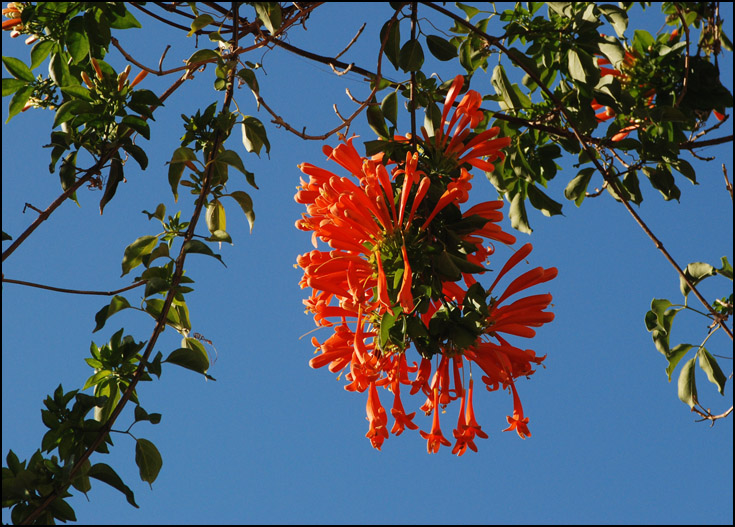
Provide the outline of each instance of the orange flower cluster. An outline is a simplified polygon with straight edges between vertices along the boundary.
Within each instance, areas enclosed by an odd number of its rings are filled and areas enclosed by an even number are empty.
[[[498,137],[498,127],[476,134],[471,131],[482,119],[480,94],[469,90],[450,119],[448,115],[463,85],[463,78],[459,75],[450,87],[444,105],[441,130],[419,142],[422,154],[409,152],[390,172],[381,155],[368,159],[359,155],[349,138],[335,148],[324,147],[324,153],[349,173],[347,178],[304,162],[300,168],[308,177],[294,198],[308,209],[295,226],[311,233],[315,249],[298,257],[297,262],[304,272],[300,285],[313,291],[304,303],[320,328],[329,328],[332,334],[325,340],[311,339],[319,354],[310,361],[311,368],[327,367],[334,373],[346,371],[347,391],[367,392],[368,439],[379,450],[389,434],[400,435],[406,429],[419,429],[413,421],[416,412],[406,413],[401,397],[401,389],[427,397],[420,410],[433,415],[431,430],[420,432],[431,454],[452,443],[441,433],[439,409],[459,399],[460,407],[452,452],[461,456],[468,448],[476,452],[475,437],[488,438],[474,417],[472,363],[482,371],[481,378],[488,390],[509,389],[515,406],[507,430],[514,430],[523,438],[531,436],[515,386],[516,378],[534,373],[533,366],[545,360],[532,350],[517,348],[504,339],[509,335],[529,338],[535,335],[534,329],[554,319],[554,315],[546,310],[552,300],[550,294],[538,294],[510,301],[511,296],[556,277],[556,269],[535,268],[520,275],[501,292],[497,283],[532,251],[528,243],[514,253],[486,291],[474,277],[483,273],[494,248],[487,240],[510,244],[516,239],[500,228],[502,201],[483,202],[462,212],[461,205],[467,201],[472,179],[467,166],[491,171],[511,139]],[[388,413],[380,400],[378,387],[389,390],[393,398],[390,413],[394,421],[389,433]],[[419,352],[420,362],[410,363],[405,353],[413,346]],[[318,250],[318,239],[329,245],[331,251]]]

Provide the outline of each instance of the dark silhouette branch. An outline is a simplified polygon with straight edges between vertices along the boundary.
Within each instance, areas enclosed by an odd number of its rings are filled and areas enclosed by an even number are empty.
[[[138,287],[147,283],[146,280],[139,281],[127,287],[113,291],[96,291],[80,290],[61,288],[25,281],[6,278],[3,275],[2,282],[20,285],[42,289],[64,293],[72,294],[87,295],[112,296]]]

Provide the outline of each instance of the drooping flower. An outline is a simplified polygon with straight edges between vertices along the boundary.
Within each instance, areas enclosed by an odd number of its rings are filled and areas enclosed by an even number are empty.
[[[536,295],[508,302],[509,297],[554,277],[557,270],[538,268],[527,272],[511,282],[504,291],[496,291],[499,280],[530,254],[530,244],[516,251],[487,291],[478,282],[494,252],[493,241],[511,245],[516,239],[500,227],[502,201],[483,202],[462,211],[472,186],[470,168],[493,169],[492,161],[503,157],[500,149],[509,144],[509,138],[498,138],[497,127],[477,134],[471,130],[483,119],[478,92],[468,91],[450,117],[450,111],[462,87],[463,77],[456,77],[449,90],[442,115],[442,124],[431,137],[425,134],[418,150],[393,159],[361,157],[353,145],[354,138],[344,139],[336,148],[324,147],[325,154],[349,173],[344,177],[307,163],[299,166],[309,180],[302,179],[295,201],[306,206],[306,212],[296,223],[297,228],[312,233],[313,250],[298,257],[297,264],[304,270],[300,285],[312,291],[304,303],[318,327],[330,332],[325,339],[311,338],[317,354],[309,363],[314,368],[328,367],[334,373],[345,372],[346,390],[367,393],[368,438],[377,450],[390,435],[418,429],[414,419],[416,412],[406,413],[400,387],[407,386],[411,395],[422,394],[426,399],[420,410],[433,415],[430,432],[420,431],[431,454],[452,443],[441,433],[440,410],[459,398],[461,405],[453,452],[461,456],[469,448],[476,452],[475,437],[488,438],[474,418],[472,364],[477,366],[488,389],[511,388],[518,377],[532,375],[534,366],[544,361],[531,350],[519,350],[505,341],[503,335],[531,337],[535,328],[553,319],[553,315],[545,311],[551,301],[551,295]],[[393,427],[388,431],[387,413],[379,400],[379,387],[393,392]],[[419,353],[420,365],[406,358],[412,347]],[[525,418],[514,401],[514,417]],[[330,247],[320,251],[320,242]],[[469,374],[469,391],[464,387]]]

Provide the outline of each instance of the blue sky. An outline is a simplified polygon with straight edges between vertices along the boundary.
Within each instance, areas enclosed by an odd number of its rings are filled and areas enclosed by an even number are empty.
[[[712,524],[733,522],[732,417],[711,428],[694,417],[676,396],[676,380],[666,383],[665,360],[655,349],[642,320],[654,296],[679,300],[677,275],[621,206],[605,194],[578,207],[562,198],[572,164],[566,161],[548,193],[564,204],[564,217],[547,218],[531,210],[532,236],[516,233],[520,243],[533,242],[529,266],[558,267],[560,276],[535,292],[552,292],[556,321],[540,329],[530,347],[548,355],[544,369],[517,384],[533,437],[523,441],[514,433],[501,433],[513,405],[510,394],[478,390],[475,399],[476,418],[491,438],[478,441],[479,452],[456,458],[447,448],[431,456],[417,431],[388,439],[379,453],[366,440],[365,394],[348,393],[329,371],[309,369],[313,348],[305,334],[314,328],[311,317],[304,314],[295,257],[311,249],[310,236],[293,228],[304,209],[292,200],[301,175],[296,165],[305,161],[340,172],[321,152],[322,142],[305,142],[271,124],[246,87],[235,94],[241,112],[259,117],[266,125],[272,147],[270,156],[246,154],[236,130],[229,144],[256,175],[259,191],[232,177],[230,190],[246,190],[253,196],[257,218],[252,234],[236,206],[228,206],[228,229],[235,243],[220,250],[228,269],[211,258],[189,256],[186,271],[197,283],[188,300],[194,329],[215,343],[218,359],[210,371],[216,383],[176,366],[165,367],[160,381],[139,385],[138,392],[145,410],[164,414],[160,425],[136,424],[132,434],[155,442],[165,462],[152,491],[138,478],[132,437],[115,433],[112,455],[92,458],[112,465],[135,492],[140,509],[131,508],[119,492],[96,481],[89,495],[72,498],[79,523],[323,523],[684,523]],[[156,115],[151,141],[139,140],[151,159],[146,173],[128,164],[126,179],[101,217],[98,212],[99,191],[80,190],[81,209],[67,202],[3,264],[4,277],[76,289],[110,290],[130,285],[130,276],[119,278],[123,248],[141,235],[158,234],[160,225],[139,212],[164,202],[170,214],[181,207],[186,218],[193,206],[184,192],[175,205],[167,181],[167,162],[183,134],[180,116],[221,100],[209,68],[179,90]],[[153,319],[131,310],[115,315],[100,332],[92,334],[95,313],[106,303],[104,297],[72,296],[7,284],[3,285],[2,451],[12,449],[24,460],[36,450],[45,431],[39,412],[44,398],[61,382],[66,390],[80,388],[92,371],[84,362],[92,340],[101,346],[121,327],[141,341],[149,338]],[[681,265],[699,260],[717,265],[724,254],[732,260],[732,203],[724,188],[722,162],[733,179],[731,144],[700,151],[717,161],[695,163],[699,186],[681,180],[682,202],[665,202],[646,183],[640,213]],[[343,115],[355,106],[344,94],[347,87],[358,99],[368,93],[358,75],[336,76],[326,67],[275,48],[247,58],[264,66],[257,74],[263,97],[289,123],[317,135],[339,124],[330,106],[336,101]],[[33,109],[3,125],[2,188],[3,230],[16,237],[36,216],[24,203],[43,209],[59,194],[58,174],[49,174],[47,143],[52,114]],[[342,60],[371,69],[378,49],[378,32],[391,11],[387,4],[337,4],[317,9],[307,23],[308,32],[292,31],[290,43],[327,56],[339,52],[366,20],[366,32]],[[127,52],[154,67],[167,43],[185,39],[135,11],[146,30],[121,31],[119,38]],[[681,313],[671,342],[697,342],[707,333],[705,319]],[[697,379],[702,402],[716,411],[732,405],[731,383],[721,397],[701,372]],[[653,7],[644,17],[633,15],[627,35],[640,26],[654,32],[662,26],[660,16]],[[193,52],[194,38],[167,53],[166,67],[177,66]],[[472,200],[495,199],[494,187],[477,173]],[[179,346],[180,335],[168,329],[155,347],[165,355]],[[4,35],[3,54],[27,59],[29,49]],[[720,335],[709,341],[709,351],[731,356],[732,341]],[[160,94],[174,79],[147,76],[144,86]],[[350,130],[366,141],[375,137],[360,118]],[[452,404],[443,418],[445,435],[450,434],[458,409]],[[722,80],[732,79],[732,54],[721,56]],[[491,93],[489,76],[476,75],[470,87]],[[443,80],[462,72],[452,64],[435,64]],[[733,35],[731,3],[721,5],[729,37]],[[132,419],[132,409],[120,417],[115,429],[124,430]],[[715,296],[717,278],[703,284],[704,295]],[[123,57],[111,50],[108,61],[121,71]],[[428,431],[431,419],[417,414],[416,423]],[[731,119],[714,136],[733,134]],[[495,256],[502,262],[512,251],[499,246]],[[423,400],[406,398],[404,404],[415,409]],[[132,290],[126,298],[137,304],[141,293]],[[729,375],[732,362],[723,359],[722,368]],[[7,98],[3,100],[3,122],[7,118]]]

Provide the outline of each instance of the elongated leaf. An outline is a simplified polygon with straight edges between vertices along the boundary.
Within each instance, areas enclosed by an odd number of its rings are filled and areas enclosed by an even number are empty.
[[[124,309],[131,307],[129,303],[125,297],[116,294],[111,300],[110,304],[102,308],[95,316],[96,325],[93,332],[95,332],[104,327],[106,320],[116,313]]]
[[[260,120],[251,116],[246,116],[241,124],[243,144],[248,152],[254,152],[258,157],[263,146],[266,148],[266,153],[270,153],[270,146],[264,126]]]
[[[184,251],[187,253],[202,254],[210,256],[218,259],[221,263],[227,267],[223,260],[221,256],[214,253],[205,243],[198,240],[191,240],[184,245]]]
[[[219,200],[214,200],[207,205],[206,218],[207,227],[211,234],[217,231],[226,231],[226,216],[224,207]]]
[[[386,22],[383,26],[380,33],[380,40],[381,44],[385,41],[384,53],[396,70],[400,69],[399,68],[400,42],[400,24],[396,19],[390,28],[390,32],[387,33],[390,21]]]
[[[193,64],[208,61],[216,60],[220,58],[220,55],[215,51],[211,49],[202,49],[197,51],[187,60],[187,64]]]
[[[162,467],[162,458],[156,446],[150,440],[139,438],[136,442],[136,452],[135,457],[136,463],[139,468],[139,472],[141,480],[149,483],[152,489],[152,484],[156,479]]]
[[[569,182],[564,192],[566,198],[575,201],[576,206],[579,207],[584,199],[586,191],[592,176],[594,173],[594,168],[589,167],[580,170],[577,176]]]
[[[389,138],[389,131],[382,112],[379,106],[375,105],[369,105],[366,111],[367,120],[370,127],[378,136],[385,139]]]
[[[242,209],[245,214],[249,224],[251,234],[255,219],[255,214],[253,208],[253,203],[251,198],[246,192],[242,191],[235,191],[230,194],[230,197],[234,198],[238,203]]]
[[[202,15],[198,16],[192,21],[191,26],[191,30],[187,33],[187,37],[191,36],[198,31],[202,29],[208,25],[214,23],[214,20],[212,16],[207,14]]]
[[[133,491],[123,483],[122,479],[117,474],[110,466],[103,463],[97,463],[90,468],[88,474],[89,477],[94,478],[109,485],[123,493],[130,504],[136,508],[139,508],[135,501]]]
[[[143,236],[137,239],[125,249],[124,256],[122,262],[122,277],[132,269],[136,267],[142,263],[142,258],[153,250],[158,242],[158,237],[149,235],[147,236]]]
[[[695,376],[695,362],[696,358],[692,358],[684,365],[680,373],[678,384],[678,395],[681,401],[688,405],[691,409],[698,403]]]
[[[712,265],[702,262],[695,262],[687,265],[686,269],[684,271],[685,276],[688,278],[692,285],[696,287],[697,284],[705,278],[716,275],[717,271]],[[683,296],[686,298],[691,290],[683,278],[680,276],[680,290]]]
[[[90,49],[90,43],[87,35],[83,16],[78,16],[71,19],[67,28],[66,41],[67,48],[74,64],[77,64],[84,60],[88,57]]]
[[[137,132],[146,139],[150,139],[150,128],[148,124],[145,120],[141,118],[136,116],[129,115],[122,118],[122,123]]]
[[[163,362],[172,363],[199,373],[206,374],[209,367],[209,360],[205,353],[204,355],[198,350],[187,348],[180,348],[173,351]]]
[[[30,68],[22,61],[16,58],[3,56],[2,61],[6,69],[11,75],[17,79],[29,82],[34,82],[35,78]]]
[[[28,82],[23,80],[11,78],[2,78],[2,97],[8,96],[14,93],[20,89],[28,85]]]
[[[715,358],[704,348],[700,348],[697,354],[699,361],[700,368],[705,372],[710,382],[716,385],[720,394],[724,396],[724,390],[727,377],[725,376]]]
[[[381,109],[383,116],[393,124],[393,126],[397,126],[397,95],[396,90],[392,92],[388,93],[381,103],[380,109]]]
[[[13,96],[9,105],[8,116],[6,123],[10,121],[14,116],[21,112],[30,98],[33,92],[33,86],[26,86],[17,90]]]
[[[432,55],[441,61],[447,61],[456,58],[458,54],[457,48],[444,38],[434,35],[427,35],[426,38],[427,45]]]
[[[104,206],[114,197],[118,185],[124,178],[123,167],[121,159],[114,156],[111,160],[111,164],[107,181],[104,192],[99,205],[101,215],[103,214]]]
[[[541,211],[545,216],[550,217],[550,216],[562,214],[562,205],[552,199],[536,186],[536,185],[530,184],[527,187],[528,198],[533,207]]]
[[[528,222],[524,199],[522,192],[516,192],[513,196],[508,214],[511,221],[511,226],[515,229],[528,234],[531,234],[532,230]]]
[[[50,52],[55,44],[52,40],[43,40],[36,43],[32,49],[31,54],[31,64],[30,69],[32,70],[39,66],[48,56]]]
[[[690,344],[680,344],[672,348],[667,358],[669,363],[666,369],[669,383],[673,372],[680,361],[686,354],[694,346]]]
[[[258,17],[269,32],[273,35],[281,26],[282,19],[281,10],[279,4],[275,2],[253,2]]]

